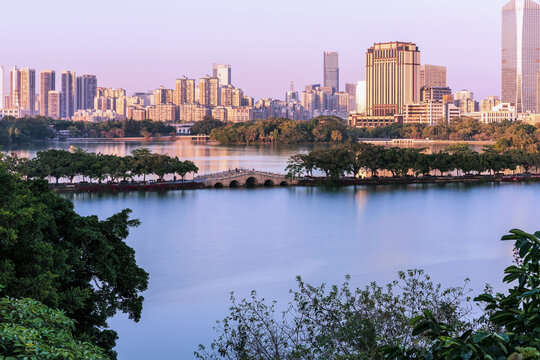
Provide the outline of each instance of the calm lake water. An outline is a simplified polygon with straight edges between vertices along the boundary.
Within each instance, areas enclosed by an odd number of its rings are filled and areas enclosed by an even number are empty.
[[[295,287],[295,275],[301,275],[310,283],[342,283],[346,274],[352,275],[352,285],[363,286],[374,280],[382,284],[394,279],[397,271],[421,267],[446,286],[460,285],[468,277],[477,294],[488,281],[499,289],[503,269],[512,262],[512,244],[498,240],[509,230],[516,227],[532,232],[540,229],[538,210],[540,184],[467,185],[439,185],[352,187],[333,190],[318,188],[228,189],[150,193],[88,194],[66,195],[73,201],[78,212],[85,215],[96,214],[105,218],[125,208],[133,209],[133,217],[141,219],[141,226],[133,230],[127,241],[136,251],[138,263],[151,274],[141,322],[135,323],[120,315],[110,321],[110,326],[119,332],[118,350],[120,359],[192,359],[198,343],[209,344],[214,335],[212,325],[227,314],[230,292],[234,291],[238,298],[247,297],[254,288],[261,296],[284,304],[290,300],[288,290]],[[290,155],[310,148],[261,146],[247,147],[222,147],[184,142],[145,145],[155,151],[192,160],[205,172],[241,167],[282,172]],[[83,143],[74,144],[90,151],[123,155],[145,144],[129,143]],[[50,145],[67,149],[70,143]]]

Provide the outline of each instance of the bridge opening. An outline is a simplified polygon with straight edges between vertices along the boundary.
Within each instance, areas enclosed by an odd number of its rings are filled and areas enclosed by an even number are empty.
[[[232,188],[238,188],[240,184],[239,183],[237,180],[234,180],[230,182],[229,187]]]
[[[280,184],[281,187],[285,187],[289,185],[287,181],[282,181]]]
[[[269,179],[265,181],[264,184],[265,187],[272,187],[274,186],[274,182],[271,180]]]
[[[249,177],[246,181],[245,185],[247,186],[245,187],[254,187],[258,185],[257,179],[254,177]]]
[[[214,187],[214,188],[219,189],[224,187],[222,183],[220,182],[219,182],[215,184]]]

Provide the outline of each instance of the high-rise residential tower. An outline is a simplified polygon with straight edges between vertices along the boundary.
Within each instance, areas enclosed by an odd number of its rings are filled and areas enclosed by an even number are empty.
[[[519,113],[540,111],[540,89],[539,85],[540,79],[540,5],[530,0],[511,0],[502,8],[502,49],[501,80],[502,102],[515,104],[516,110]]]
[[[20,71],[15,65],[10,71],[9,97],[9,103],[6,107],[14,109],[19,108],[20,104]]]
[[[369,49],[366,54],[366,109],[367,115],[374,116],[389,116],[401,113],[405,104],[416,102],[420,99],[418,82],[420,61],[420,50],[415,44],[402,42],[390,42],[388,43],[377,43]]]
[[[425,86],[432,87],[446,87],[446,83],[447,77],[446,67],[442,66],[428,65],[421,65],[419,71],[419,87],[420,89]]]
[[[94,109],[94,99],[97,95],[97,77],[94,75],[90,75],[86,74],[76,78],[76,109],[81,110]]]
[[[75,72],[69,71],[62,71],[61,76],[61,86],[60,113],[60,117],[72,117],[75,111],[75,101],[76,79]]]
[[[339,75],[338,52],[324,52],[324,87],[331,87],[334,93],[339,91]]]
[[[20,70],[20,97],[19,108],[29,111],[30,115],[34,115],[35,111],[36,96],[36,92],[35,69],[24,68]]]
[[[181,78],[176,80],[175,98],[174,105],[193,104],[195,101],[195,79],[189,79],[184,76]]]
[[[44,70],[40,72],[40,96],[41,100],[40,107],[40,115],[45,116],[49,116],[49,110],[48,101],[49,97],[48,95],[49,91],[55,91],[55,71],[51,70]]]
[[[3,66],[0,66],[0,109],[3,109],[4,107],[4,70]]]
[[[211,77],[207,76],[206,78],[201,78],[198,85],[199,95],[199,103],[202,105],[214,107],[219,105],[220,102],[219,97],[220,93],[219,92],[219,79],[215,77]]]
[[[219,85],[222,86],[232,85],[231,74],[231,66],[227,64],[213,64],[213,77],[219,79]]]

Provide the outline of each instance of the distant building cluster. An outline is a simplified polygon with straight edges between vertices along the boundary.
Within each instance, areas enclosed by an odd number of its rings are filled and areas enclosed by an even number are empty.
[[[23,116],[40,114],[44,116],[81,121],[96,121],[129,119],[162,121],[172,123],[191,123],[209,118],[230,122],[241,122],[276,117],[297,120],[307,120],[320,115],[337,116],[347,120],[349,125],[360,127],[378,127],[398,123],[435,125],[447,123],[462,116],[468,116],[484,123],[521,120],[537,123],[540,116],[540,88],[540,5],[531,0],[511,0],[502,8],[502,30],[501,97],[491,96],[477,102],[472,91],[464,90],[453,92],[447,85],[447,69],[443,66],[421,64],[420,48],[412,42],[396,42],[376,43],[366,51],[365,66],[366,79],[353,83],[346,83],[344,89],[340,88],[339,54],[334,51],[324,51],[323,56],[323,82],[306,85],[301,92],[295,90],[292,80],[283,100],[265,98],[257,101],[233,85],[231,65],[213,63],[212,74],[198,79],[183,77],[176,79],[174,88],[170,89],[162,86],[152,91],[138,92],[129,97],[125,90],[99,87],[95,74],[78,76],[72,71],[62,71],[57,85],[55,70],[44,70],[39,73],[40,89],[36,89],[36,69],[12,67],[9,72],[9,87],[4,94],[4,69],[0,66],[0,115]]]

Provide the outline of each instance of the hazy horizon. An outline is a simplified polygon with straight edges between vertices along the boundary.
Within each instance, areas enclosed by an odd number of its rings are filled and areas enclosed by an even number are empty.
[[[57,70],[57,86],[60,72],[65,70],[98,75],[98,86],[124,88],[130,93],[155,89],[161,85],[173,89],[175,79],[183,75],[196,79],[212,73],[212,63],[226,63],[232,65],[232,83],[257,99],[267,97],[282,99],[292,79],[296,89],[302,90],[305,84],[322,83],[324,51],[339,51],[340,87],[343,91],[346,84],[364,80],[365,52],[374,42],[403,41],[416,43],[421,49],[421,63],[447,66],[448,84],[454,92],[463,89],[472,90],[478,100],[490,95],[500,95],[500,9],[508,0],[487,0],[440,2],[429,0],[381,0],[377,2],[358,2],[339,0],[331,2],[297,0],[254,3],[243,0],[232,0],[227,3],[214,0],[193,2],[164,0],[160,3],[96,0],[90,3],[62,0],[52,0],[47,3],[35,0],[22,0],[3,4],[7,15],[2,22],[2,41],[5,51],[0,63],[5,69],[5,82],[7,86],[9,68],[14,66]]]

